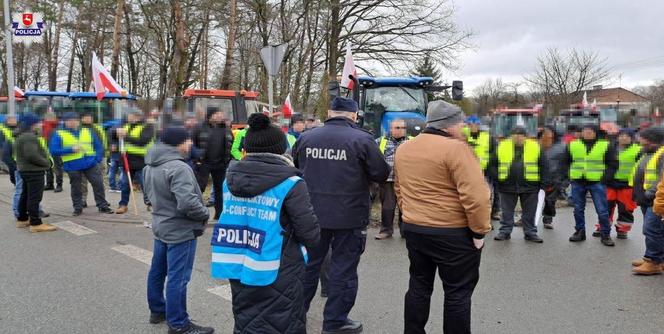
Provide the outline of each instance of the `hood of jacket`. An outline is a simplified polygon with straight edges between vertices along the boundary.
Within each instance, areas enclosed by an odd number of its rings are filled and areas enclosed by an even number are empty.
[[[161,143],[156,143],[153,148],[149,150],[145,157],[145,161],[147,165],[154,166],[158,166],[170,161],[177,160],[185,160],[185,158],[179,153],[175,147]]]
[[[231,162],[226,175],[226,179],[229,190],[234,196],[243,197],[253,197],[263,193],[279,184],[289,177],[296,176],[301,176],[301,172],[295,167],[290,159],[284,156],[267,153],[253,153],[247,155],[243,160]]]

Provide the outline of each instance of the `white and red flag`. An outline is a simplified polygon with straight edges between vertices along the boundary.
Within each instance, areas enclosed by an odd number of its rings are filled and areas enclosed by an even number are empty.
[[[24,91],[18,87],[16,86],[14,86],[13,93],[14,91],[14,96],[17,97],[21,98],[24,97]]]
[[[357,71],[355,67],[351,50],[350,43],[347,46],[344,66],[340,86],[344,87],[350,90],[352,90],[354,86],[354,82],[349,77],[351,74],[353,77],[357,77]]]
[[[115,80],[106,69],[99,61],[95,53],[93,51],[92,60],[92,74],[94,83],[94,87],[96,94],[98,100],[102,100],[106,93],[117,93],[126,94],[126,90],[123,89]]]
[[[284,118],[290,118],[293,113],[293,108],[290,99],[290,94],[288,94],[282,106],[282,114]]]

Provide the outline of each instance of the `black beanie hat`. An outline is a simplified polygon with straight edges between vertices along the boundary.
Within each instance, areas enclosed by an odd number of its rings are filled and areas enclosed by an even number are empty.
[[[162,138],[162,143],[172,146],[177,146],[183,143],[190,138],[189,134],[185,128],[181,126],[170,126],[163,131]]]
[[[272,153],[281,155],[285,153],[287,148],[287,141],[284,132],[276,126],[272,125],[268,116],[262,113],[255,113],[249,116],[248,123],[249,128],[244,139],[244,148],[247,153]]]

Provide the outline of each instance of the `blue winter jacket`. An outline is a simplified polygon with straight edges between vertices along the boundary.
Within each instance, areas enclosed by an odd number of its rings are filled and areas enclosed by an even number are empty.
[[[93,145],[96,155],[94,156],[84,156],[83,158],[63,163],[63,169],[67,172],[82,171],[93,167],[102,162],[104,158],[104,149],[100,139],[93,130],[91,134],[93,138]],[[60,156],[74,153],[71,148],[64,148],[62,145],[62,139],[57,132],[57,130],[62,130],[69,131],[73,136],[78,137],[79,135],[80,129],[77,130],[65,129],[60,128],[53,131],[48,146],[52,156]]]

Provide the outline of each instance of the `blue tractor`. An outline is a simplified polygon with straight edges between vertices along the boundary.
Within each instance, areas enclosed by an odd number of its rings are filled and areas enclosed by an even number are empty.
[[[463,99],[463,83],[455,80],[451,86],[435,86],[433,78],[429,77],[381,77],[377,78],[362,76],[357,78],[351,77],[355,85],[359,89],[353,89],[353,99],[357,101],[360,109],[359,125],[365,129],[372,132],[376,138],[388,133],[390,122],[395,119],[401,119],[405,121],[408,135],[416,135],[424,129],[427,107],[429,100],[429,94],[452,88],[452,99],[457,100]],[[338,82],[330,82],[332,95],[338,95],[339,87]]]

